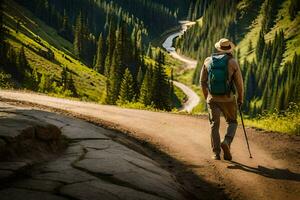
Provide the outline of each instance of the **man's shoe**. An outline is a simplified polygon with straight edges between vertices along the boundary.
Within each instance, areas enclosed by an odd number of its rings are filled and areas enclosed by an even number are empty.
[[[216,154],[212,156],[212,159],[217,160],[221,160],[221,158],[219,154]]]
[[[224,140],[221,144],[221,147],[224,153],[224,160],[232,161],[230,160],[232,160],[232,156],[230,151],[230,147]]]

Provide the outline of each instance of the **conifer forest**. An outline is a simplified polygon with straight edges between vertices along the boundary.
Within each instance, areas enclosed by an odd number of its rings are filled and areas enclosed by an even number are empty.
[[[227,37],[237,45],[234,55],[242,70],[245,86],[245,101],[243,105],[244,112],[251,117],[255,117],[267,111],[284,111],[300,103],[300,63],[299,0],[234,0],[230,1],[218,0],[36,0],[29,1],[17,0],[12,1],[1,0],[1,24],[0,75],[1,87],[27,89],[44,93],[50,93],[113,105],[120,105],[135,103],[156,109],[169,111],[184,104],[186,98],[179,89],[173,86],[174,73],[178,77],[178,70],[170,65],[168,54],[157,41],[162,40],[164,34],[178,26],[180,20],[195,22],[184,34],[173,41],[178,54],[197,60],[197,66],[188,81],[193,87],[199,87],[199,78],[203,61],[215,51],[214,44],[221,38]]]

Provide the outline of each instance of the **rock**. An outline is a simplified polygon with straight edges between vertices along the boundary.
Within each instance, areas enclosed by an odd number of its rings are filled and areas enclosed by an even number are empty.
[[[111,176],[117,182],[121,182],[143,191],[147,191],[149,193],[154,193],[158,194],[162,197],[170,199],[182,199],[182,197],[178,191],[178,188],[173,183],[174,181],[170,175],[164,170],[155,165],[151,162],[146,162],[148,161],[138,159],[134,157],[130,157],[129,155],[123,154],[119,151],[112,153],[110,150],[111,149],[103,151],[99,150],[94,150],[87,153],[84,159],[74,164],[77,167],[86,171],[105,176]]]
[[[89,148],[98,150],[102,150],[107,149],[115,145],[116,143],[110,140],[83,140],[85,141],[81,141],[80,144],[85,148]]]
[[[69,146],[68,147],[64,153],[66,155],[76,155],[80,156],[83,152],[83,148],[82,145],[81,145],[77,143],[74,144]]]
[[[82,126],[74,125],[70,126],[66,126],[62,128],[62,133],[70,139],[74,139],[72,140],[78,139],[76,140],[85,139],[109,139],[109,138],[101,133],[102,132],[103,132],[101,128],[96,128],[91,124],[87,124],[89,125]]]
[[[0,136],[6,140],[6,141],[13,142],[17,140],[17,137],[24,138],[33,138],[34,136],[34,129],[32,125],[27,123],[29,121],[23,121],[11,119],[12,120],[1,120],[0,118]]]
[[[45,141],[54,140],[58,140],[61,135],[61,131],[56,126],[49,124],[45,125],[47,126],[42,126],[40,125],[35,127],[35,133],[37,138]]]
[[[0,155],[2,151],[3,152],[5,148],[6,144],[6,142],[2,139],[0,137]]]
[[[50,172],[48,171],[55,172],[59,172],[61,171],[73,169],[72,164],[74,161],[78,160],[78,159],[80,155],[64,155],[53,161],[46,164],[41,167],[42,170],[45,171]]]
[[[27,166],[29,164],[25,162],[0,162],[0,169],[3,170],[7,170],[16,171],[21,169]]]
[[[75,199],[86,200],[121,200],[119,199],[126,200],[142,200],[140,199],[149,200],[164,200],[164,198],[136,190],[135,189],[114,183],[114,184],[100,180],[96,180],[98,181],[94,181],[82,183],[78,183],[62,187],[60,191],[63,195],[71,196]]]
[[[30,117],[14,114],[15,115],[9,114],[8,113],[6,117],[2,116],[0,119],[0,136],[4,138],[5,138],[5,140],[10,142],[14,142],[17,140],[30,139],[34,139],[32,138],[36,137],[42,140],[55,140],[59,138],[60,134],[61,134],[59,129],[55,126],[39,120],[29,116]]]
[[[89,181],[98,179],[95,177],[79,170],[75,169],[67,169],[69,170],[55,172],[51,172],[38,174],[33,176],[34,179],[47,180],[57,181],[65,183],[72,183]]]
[[[2,181],[0,192],[0,200],[10,199],[47,200],[60,200],[65,199],[92,200],[103,199],[112,200],[127,199],[131,200],[140,199],[155,200],[172,199],[176,200],[180,199],[184,199],[180,192],[179,186],[170,174],[159,166],[155,161],[112,140],[105,135],[113,135],[107,130],[84,121],[55,114],[42,111],[19,109],[15,108],[10,111],[16,113],[4,115],[5,111],[0,112],[0,135],[4,148],[9,146],[12,150],[7,152],[12,154],[3,153],[7,155],[14,155],[14,158],[26,159],[26,162],[0,162],[0,178],[6,179],[14,175],[14,172],[27,166],[27,158],[33,165],[37,161],[45,161],[51,158],[48,162],[41,163],[30,169],[30,177],[25,177],[22,179],[10,179],[9,185]],[[60,146],[63,142],[61,135],[68,137],[70,146],[58,156],[58,154],[52,154],[59,152],[63,148],[54,148]],[[8,156],[8,161],[12,159]]]
[[[65,198],[61,197],[47,193],[43,192],[33,191],[21,189],[12,188],[8,188],[0,191],[1,200],[68,200]]]
[[[24,189],[35,190],[47,192],[54,192],[56,188],[62,186],[62,183],[57,182],[53,181],[43,180],[28,179],[24,180],[18,181],[14,183],[12,183],[12,187]]]
[[[14,174],[12,171],[8,170],[0,170],[0,180],[9,178],[10,177]]]

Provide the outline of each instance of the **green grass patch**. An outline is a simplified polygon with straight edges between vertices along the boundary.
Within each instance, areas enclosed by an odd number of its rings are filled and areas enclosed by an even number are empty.
[[[185,93],[179,88],[175,86],[174,88],[175,98],[174,100],[173,98],[173,102],[176,108],[180,108],[182,105],[187,99],[187,97]]]
[[[275,111],[271,113],[266,113],[261,115],[254,119],[245,119],[245,123],[246,125],[258,128],[264,129],[264,130],[276,132],[289,134],[294,135],[300,135],[300,106],[295,104],[291,104],[289,108],[284,112],[279,112]]]

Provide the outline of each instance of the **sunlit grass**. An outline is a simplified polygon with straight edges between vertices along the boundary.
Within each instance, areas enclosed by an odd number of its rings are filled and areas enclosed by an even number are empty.
[[[72,44],[58,35],[56,31],[33,16],[25,9],[17,6],[15,10],[10,9],[10,7],[16,6],[13,4],[8,7],[5,13],[5,26],[8,30],[9,34],[6,39],[17,51],[23,46],[25,47],[25,53],[31,67],[37,70],[38,73],[53,77],[55,81],[60,81],[61,75],[62,67],[67,67],[72,74],[72,77],[78,93],[81,99],[92,101],[101,102],[105,87],[105,77],[91,69],[73,57],[72,52],[68,50],[72,48]],[[54,54],[54,59],[52,60],[47,59],[37,53],[41,50],[47,52],[49,48]],[[17,19],[22,17],[23,20],[20,23],[18,32],[15,30]]]
[[[263,129],[269,131],[296,135],[300,135],[300,109],[299,105],[293,104],[291,104],[289,108],[284,112],[278,112],[266,113],[257,117],[258,118],[252,119],[245,119],[245,121],[246,125],[254,127]]]

